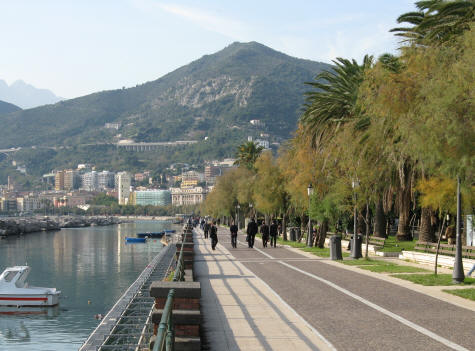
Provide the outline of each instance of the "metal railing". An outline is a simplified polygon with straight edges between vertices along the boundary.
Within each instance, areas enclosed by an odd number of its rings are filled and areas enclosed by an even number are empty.
[[[175,335],[173,317],[173,306],[175,291],[175,289],[170,289],[164,306],[162,315],[157,332],[156,339],[154,344],[153,351],[174,351]],[[181,248],[177,263],[173,277],[173,281],[184,281],[185,272],[184,253],[184,246],[187,236],[192,234],[187,233],[188,227],[185,227],[184,234],[183,233]]]

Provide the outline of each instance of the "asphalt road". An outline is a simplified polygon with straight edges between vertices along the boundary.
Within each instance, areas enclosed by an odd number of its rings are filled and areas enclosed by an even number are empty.
[[[475,350],[474,328],[475,324],[475,313],[471,311],[385,281],[324,263],[324,259],[313,260],[285,248],[262,248],[261,242],[256,240],[254,249],[247,248],[244,235],[240,234],[237,249],[231,248],[229,231],[219,228],[219,244],[223,245],[247,268],[271,287],[290,306],[335,346],[336,350]]]

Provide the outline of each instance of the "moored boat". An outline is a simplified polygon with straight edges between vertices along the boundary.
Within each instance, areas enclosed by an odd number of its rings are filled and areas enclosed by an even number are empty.
[[[56,306],[59,302],[59,296],[61,292],[55,288],[35,287],[30,287],[26,281],[31,269],[29,266],[15,266],[6,268],[0,276],[0,306]]]
[[[126,243],[144,243],[146,242],[146,238],[132,237],[126,237],[125,239]]]
[[[163,232],[154,232],[138,233],[135,235],[139,238],[161,238],[165,233],[165,231],[161,231]]]

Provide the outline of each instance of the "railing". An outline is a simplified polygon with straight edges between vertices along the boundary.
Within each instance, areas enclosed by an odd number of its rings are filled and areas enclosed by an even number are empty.
[[[173,303],[175,291],[174,289],[170,289],[163,311],[158,330],[156,339],[154,344],[153,351],[160,351],[164,350],[169,351],[174,351],[174,335],[173,312]]]
[[[175,336],[173,318],[173,304],[175,292],[175,289],[170,289],[163,311],[157,333],[156,339],[154,344],[153,351],[174,351]],[[183,235],[181,248],[174,274],[173,281],[184,281],[185,270],[184,257],[184,246],[188,233],[186,228]]]

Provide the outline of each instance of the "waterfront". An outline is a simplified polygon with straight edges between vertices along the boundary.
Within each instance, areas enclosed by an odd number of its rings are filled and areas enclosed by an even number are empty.
[[[171,222],[147,221],[136,222],[104,227],[94,227],[75,229],[63,229],[57,232],[45,232],[10,238],[0,241],[0,270],[10,266],[28,264],[33,268],[28,280],[30,285],[55,287],[62,291],[60,306],[44,310],[33,310],[33,312],[46,312],[43,314],[0,314],[0,350],[77,350],[99,322],[95,317],[96,313],[104,315],[129,285],[133,282],[148,263],[159,251],[162,245],[158,239],[144,244],[125,244],[124,236],[135,236],[135,232],[154,231],[170,228]],[[22,311],[10,308],[7,313]]]

